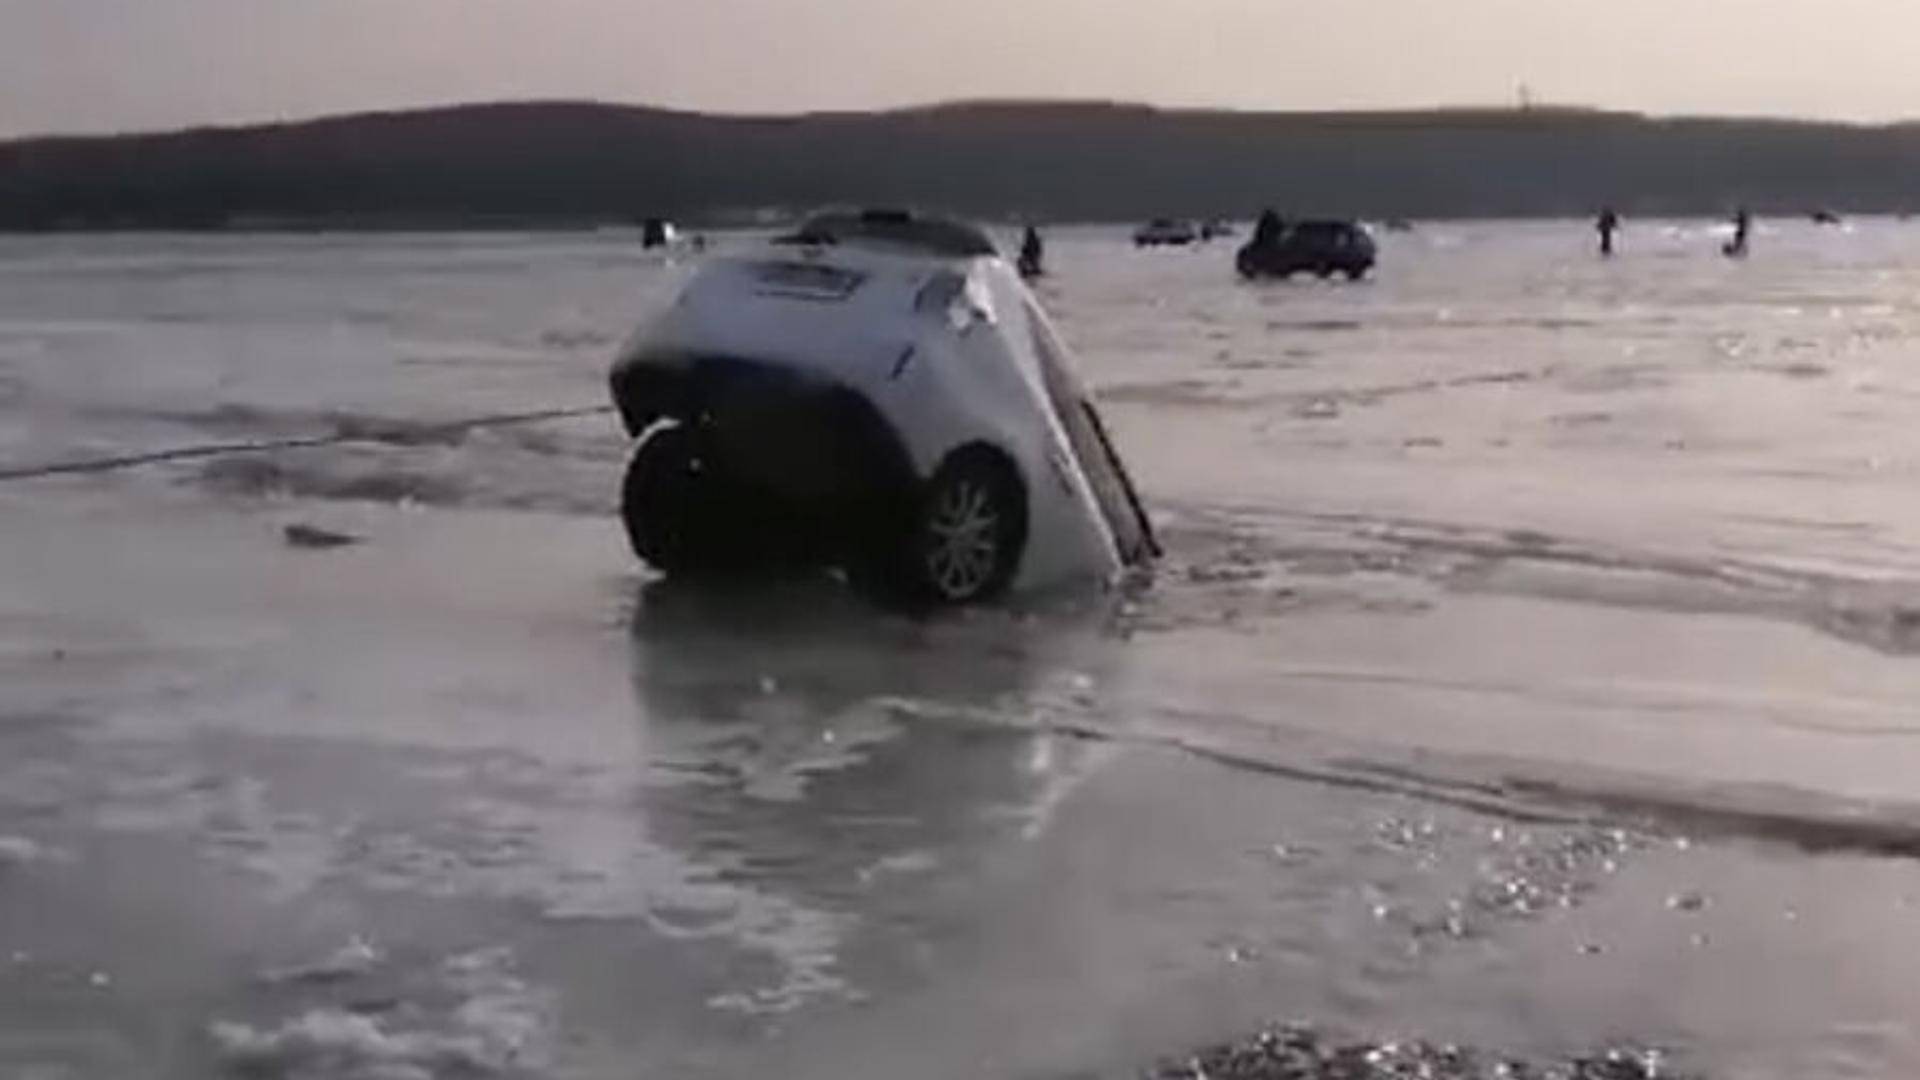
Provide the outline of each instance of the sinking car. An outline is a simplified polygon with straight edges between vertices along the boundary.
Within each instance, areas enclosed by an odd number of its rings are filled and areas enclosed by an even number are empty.
[[[802,564],[838,567],[851,579],[899,598],[935,604],[970,604],[1013,590],[1112,579],[1158,554],[1150,522],[1092,398],[1075,373],[1062,339],[1031,293],[981,230],[966,224],[891,210],[816,215],[791,234],[705,262],[670,307],[625,344],[609,378],[624,428],[637,440],[622,489],[621,512],[635,554],[667,575]]]

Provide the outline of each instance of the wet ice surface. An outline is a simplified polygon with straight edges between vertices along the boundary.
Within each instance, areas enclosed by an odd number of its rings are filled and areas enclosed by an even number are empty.
[[[1708,234],[1641,224],[1613,264],[1588,259],[1579,225],[1437,225],[1387,237],[1380,279],[1362,286],[1234,284],[1224,251],[1134,253],[1119,234],[1062,233],[1044,290],[1098,387],[1171,551],[1151,586],[917,623],[868,609],[823,581],[714,592],[653,583],[630,562],[609,512],[624,445],[607,415],[469,428],[468,420],[596,404],[613,343],[685,270],[612,236],[0,239],[0,470],[170,448],[308,440],[315,444],[0,484],[0,1072],[33,1076],[537,1077],[716,1076],[1401,1076],[1898,1076],[1920,1068],[1920,993],[1907,946],[1920,926],[1914,652],[1920,648],[1920,522],[1912,509],[1920,230],[1867,220],[1844,232],[1780,225],[1744,264],[1715,259]]]

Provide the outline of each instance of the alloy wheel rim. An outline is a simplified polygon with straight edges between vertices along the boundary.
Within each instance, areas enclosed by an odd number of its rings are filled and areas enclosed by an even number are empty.
[[[1000,515],[994,506],[990,490],[981,482],[963,479],[946,486],[935,503],[928,520],[929,546],[925,557],[931,580],[945,597],[963,600],[982,591],[991,579],[998,561]]]

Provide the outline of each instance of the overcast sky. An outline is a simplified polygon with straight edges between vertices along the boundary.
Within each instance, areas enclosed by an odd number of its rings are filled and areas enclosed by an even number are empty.
[[[0,134],[149,129],[475,100],[577,98],[750,112],[881,106],[978,97],[1073,97],[1267,109],[1511,103],[1524,82],[1536,100],[1667,112],[1756,113],[1871,120],[1920,116],[1920,0],[832,0],[0,0]]]

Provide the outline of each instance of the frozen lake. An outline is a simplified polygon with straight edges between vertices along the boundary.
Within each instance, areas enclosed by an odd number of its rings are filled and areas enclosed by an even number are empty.
[[[1114,597],[1052,597],[921,622],[871,610],[826,581],[720,593],[661,584],[634,563],[611,511],[626,444],[604,402],[603,373],[620,338],[687,273],[624,235],[0,237],[0,1074],[40,1077],[988,1077],[1129,1076],[1183,1050],[1294,1020],[1351,1041],[1430,1040],[1546,1063],[1613,1048],[1659,1048],[1677,1069],[1758,1080],[1920,1073],[1920,664],[1920,225],[1865,218],[1838,228],[1763,221],[1747,261],[1721,259],[1716,225],[1632,221],[1613,261],[1597,260],[1584,222],[1436,224],[1382,236],[1381,268],[1368,283],[1239,284],[1228,247],[1136,252],[1119,228],[1054,232],[1042,292],[1095,387],[1170,551],[1151,586]],[[112,470],[42,474],[42,466],[223,446],[226,451]],[[361,537],[333,551],[285,544],[290,523]],[[535,422],[446,427],[551,410],[583,410]]]

